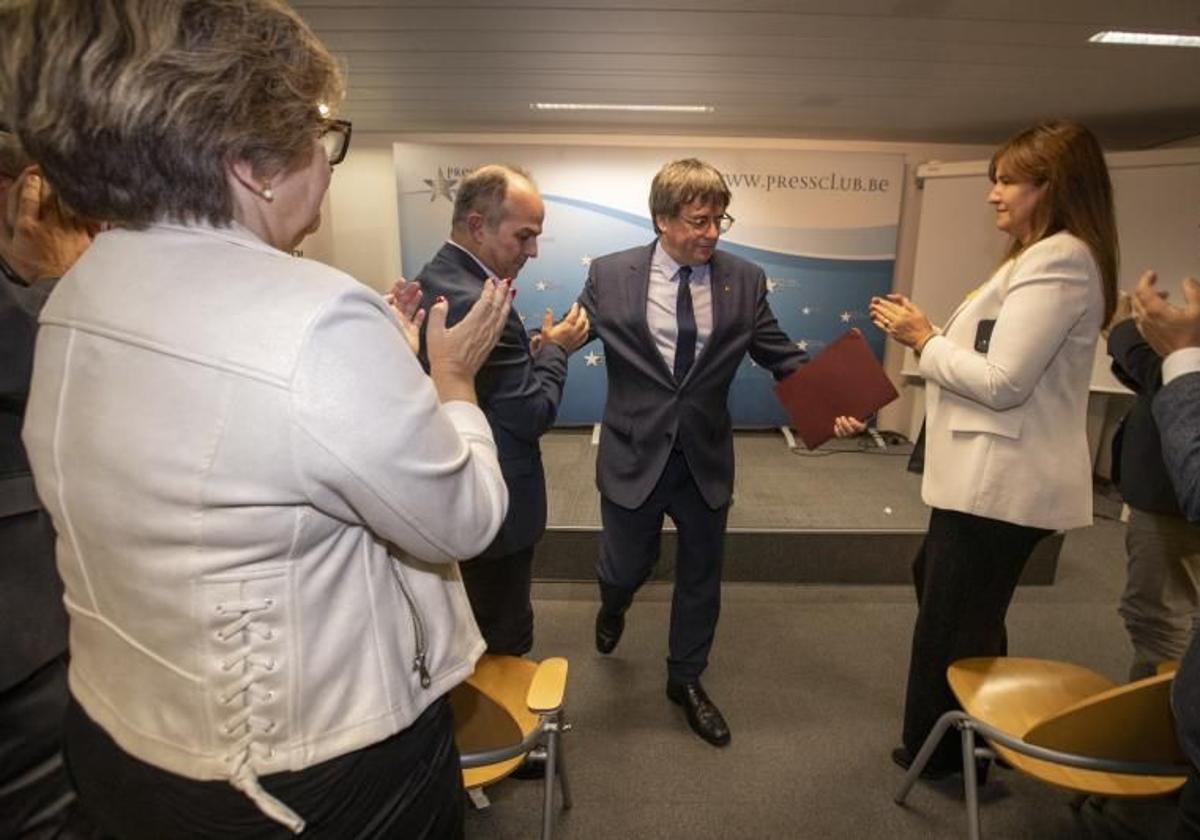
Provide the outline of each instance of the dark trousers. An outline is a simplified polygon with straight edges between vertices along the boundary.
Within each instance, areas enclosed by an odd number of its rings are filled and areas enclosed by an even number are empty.
[[[72,807],[75,797],[61,756],[62,723],[67,704],[66,655],[51,660],[18,684],[10,687],[0,694],[0,838],[54,838],[77,836],[68,827],[72,821]]]
[[[532,649],[534,623],[531,596],[532,562],[535,547],[531,546],[501,557],[479,557],[460,564],[460,570],[475,619],[487,645],[487,652],[493,654],[522,656]]]
[[[1200,836],[1200,772],[1193,768],[1179,796],[1176,822],[1173,827],[1171,836],[1172,840],[1197,840]]]
[[[1180,795],[1178,822],[1173,835],[1174,840],[1183,840],[1187,838],[1200,838],[1200,772],[1195,768],[1200,768],[1200,633],[1192,637],[1176,672],[1172,688],[1171,703],[1176,723],[1176,730],[1182,750],[1194,767]]]
[[[728,505],[714,510],[707,505],[694,481],[683,452],[673,451],[657,484],[647,500],[635,510],[622,507],[602,496],[601,505],[603,533],[597,570],[603,610],[613,615],[625,612],[635,593],[650,575],[659,557],[664,515],[669,515],[679,531],[669,638],[668,676],[671,681],[686,682],[697,679],[706,667],[720,611],[722,561]]]
[[[1005,617],[1022,570],[1036,543],[1051,532],[960,512],[933,509],[929,529],[912,567],[918,603],[907,686],[902,743],[915,755],[942,713],[959,707],[946,681],[946,669],[952,662],[965,657],[1006,655],[1007,647]],[[929,765],[933,769],[953,769],[961,766],[961,750],[956,729],[944,737]]]
[[[39,838],[82,836],[74,827],[73,794],[61,754],[63,716],[67,705],[67,620],[62,601],[62,585],[55,566],[55,534],[45,511],[35,510],[0,518],[0,837]]]
[[[453,722],[448,699],[439,697],[412,725],[387,739],[299,771],[277,773],[260,777],[262,787],[307,820],[303,836],[336,840],[376,838],[462,839],[463,833],[463,801],[458,752],[453,739]],[[67,762],[87,816],[108,835],[125,840],[146,840],[223,837],[281,839],[295,837],[287,828],[265,816],[247,796],[223,780],[202,781],[185,778],[144,762],[124,752],[72,697],[65,725]]]

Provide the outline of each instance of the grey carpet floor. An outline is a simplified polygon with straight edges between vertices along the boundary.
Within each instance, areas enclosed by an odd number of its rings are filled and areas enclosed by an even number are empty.
[[[966,836],[961,782],[919,783],[904,808],[891,801],[903,775],[887,757],[898,742],[914,602],[910,586],[726,585],[717,641],[704,683],[730,723],[734,738],[727,749],[712,749],[689,732],[681,711],[663,697],[670,585],[648,584],[631,609],[625,636],[613,656],[603,657],[593,649],[594,587],[582,584],[536,584],[536,658],[558,655],[569,659],[568,714],[574,729],[565,738],[576,807],[556,817],[556,838],[956,838]],[[1123,524],[1099,518],[1094,526],[1068,534],[1054,586],[1020,588],[1009,614],[1010,653],[1078,662],[1118,680],[1125,674],[1132,651],[1115,608],[1124,579]],[[983,833],[988,838],[1067,838],[1099,836],[1119,825],[1149,837],[1170,813],[1170,803],[1109,807],[1109,818],[1088,807],[1080,815],[1068,807],[1072,796],[1010,771],[995,769],[982,794]],[[491,807],[467,813],[467,838],[536,838],[540,829],[541,783],[507,780],[489,789]]]

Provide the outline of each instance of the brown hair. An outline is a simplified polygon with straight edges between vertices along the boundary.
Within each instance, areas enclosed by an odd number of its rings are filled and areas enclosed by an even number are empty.
[[[731,192],[721,173],[712,165],[694,158],[688,158],[669,162],[659,170],[652,182],[649,200],[651,219],[657,233],[659,229],[656,219],[660,216],[672,217],[677,215],[683,206],[697,200],[727,208],[731,200]]]
[[[1093,134],[1079,123],[1068,120],[1057,120],[1036,125],[1019,133],[1004,143],[993,155],[989,168],[989,176],[994,183],[1000,165],[1009,173],[1044,188],[1032,216],[1032,241],[1037,241],[1061,231],[1067,231],[1087,244],[1100,270],[1105,309],[1102,324],[1108,324],[1116,307],[1119,252],[1111,182],[1101,147]],[[1006,256],[1015,257],[1024,247],[1015,237]]]
[[[341,77],[330,54],[295,13],[278,0],[26,0],[0,13],[0,28],[7,34],[0,48],[0,97],[12,128],[66,202],[84,215],[136,228],[161,220],[227,225],[232,219],[233,203],[226,174],[228,164],[240,160],[249,163],[257,176],[268,177],[308,162],[323,119],[317,104],[335,107],[342,95]]]
[[[503,205],[507,195],[509,185],[514,178],[523,180],[533,189],[534,183],[528,172],[518,166],[502,164],[489,164],[477,168],[465,177],[457,189],[452,216],[452,226],[457,227],[465,224],[470,213],[477,212],[483,216],[488,227],[494,230],[503,220]]]

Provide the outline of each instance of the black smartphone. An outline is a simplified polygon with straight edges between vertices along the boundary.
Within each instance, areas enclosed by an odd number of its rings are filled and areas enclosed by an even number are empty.
[[[978,324],[974,342],[974,350],[985,355],[988,351],[991,337],[996,322],[994,318],[986,320],[981,320]]]

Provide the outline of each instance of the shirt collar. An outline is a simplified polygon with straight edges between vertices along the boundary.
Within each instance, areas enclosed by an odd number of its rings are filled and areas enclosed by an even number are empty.
[[[661,241],[656,240],[651,262],[652,268],[657,270],[665,277],[670,280],[674,280],[682,266],[673,259],[662,246]],[[698,281],[704,277],[709,268],[708,263],[692,266],[692,271],[689,282]]]

